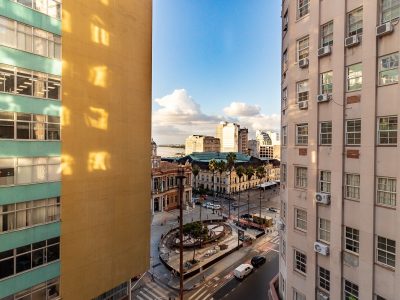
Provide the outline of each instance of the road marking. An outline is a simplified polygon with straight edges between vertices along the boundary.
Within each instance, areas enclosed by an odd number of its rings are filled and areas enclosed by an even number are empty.
[[[207,299],[210,295],[207,295],[208,290],[205,290],[195,298],[194,299],[194,300],[198,300],[202,299],[203,300]]]
[[[142,291],[140,291],[140,294],[144,297],[149,300],[155,300],[153,299],[148,296]]]
[[[156,298],[154,299],[157,299],[161,297],[161,299],[164,295],[162,294],[160,295],[154,291],[153,292],[150,290],[146,288],[144,288],[145,291],[152,296]]]
[[[197,291],[195,292],[197,293],[195,293],[189,297],[189,300],[193,299],[196,295],[202,291],[205,287],[204,286],[202,287]]]

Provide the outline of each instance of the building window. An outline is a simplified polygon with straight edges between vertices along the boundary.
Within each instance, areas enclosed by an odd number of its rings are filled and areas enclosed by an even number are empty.
[[[27,139],[34,140],[60,140],[60,117],[56,116],[52,116],[18,113],[0,111],[0,139],[19,139],[23,140]]]
[[[285,290],[286,292],[286,285],[285,280],[281,273],[280,272],[280,277],[279,275],[280,281],[279,287],[280,293],[280,295],[284,300],[286,296]]]
[[[48,15],[52,17],[57,19],[61,19],[61,0],[13,0],[23,5],[36,10],[40,12]]]
[[[284,238],[283,237],[282,235],[281,240],[281,255],[284,260],[286,259],[286,242]]]
[[[360,175],[358,174],[346,174],[345,183],[345,194],[346,198],[351,199],[360,199]]]
[[[320,134],[319,138],[320,142],[320,145],[331,145],[332,143],[332,123],[331,121],[327,121],[325,122],[321,122],[320,125],[319,130],[320,128]]]
[[[288,98],[287,100],[288,94],[287,88],[284,88],[282,91],[282,107],[283,109],[287,107],[288,103]]]
[[[286,214],[287,208],[286,203],[283,199],[281,202],[281,205],[282,217],[285,221],[286,219]]]
[[[330,242],[330,221],[326,219],[320,218],[319,219],[319,223],[318,238],[319,240],[329,244]]]
[[[52,33],[35,28],[4,17],[0,17],[0,45],[3,45],[50,58],[61,59],[61,37]]]
[[[304,80],[306,81],[298,82],[297,85],[297,102],[308,101],[309,97],[309,93],[308,80]]]
[[[281,179],[282,183],[286,183],[287,181],[287,165],[285,164],[281,164]]]
[[[326,269],[319,266],[318,268],[319,270],[318,274],[319,280],[318,279],[319,285],[319,287],[324,290],[329,292],[330,290],[330,271]]]
[[[396,252],[396,241],[385,238],[386,237],[377,236],[377,245],[376,256],[377,262],[390,267],[395,268]]]
[[[27,289],[2,299],[7,300],[37,300],[35,299],[50,300],[59,299],[60,292],[60,288],[59,277],[55,278],[39,284]]]
[[[301,18],[309,14],[309,0],[297,0],[297,17],[300,18]]]
[[[282,129],[282,142],[283,146],[287,146],[287,138],[288,140],[287,131],[287,126],[283,126]]]
[[[14,67],[2,64],[0,64],[0,92],[12,93],[29,96],[59,100],[61,99],[61,77],[24,69]]]
[[[306,254],[303,253],[295,249],[294,251],[295,257],[295,270],[303,274],[306,274],[306,268],[307,258]]]
[[[320,90],[321,94],[331,94],[333,90],[333,73],[334,72],[331,71],[327,72],[321,73],[320,78]]]
[[[306,232],[307,230],[307,214],[306,210],[295,208],[295,229],[297,229]]]
[[[333,21],[331,21],[321,26],[321,47],[328,46],[332,46],[333,44]]]
[[[354,253],[359,253],[359,230],[349,227],[345,227],[345,249]]]
[[[382,12],[381,18],[381,22],[382,24],[390,21],[398,19],[400,16],[400,1],[398,0],[382,0],[381,3],[381,14]]]
[[[309,37],[307,36],[303,38],[302,38],[297,41],[297,61],[304,59],[309,57]]]
[[[129,292],[129,286],[128,282],[123,282],[123,283],[111,289],[97,297],[92,299],[93,300],[109,300],[120,299],[124,299],[128,298]]]
[[[346,280],[344,280],[344,300],[358,300],[359,294],[359,290],[358,285],[355,284],[350,281]]]
[[[363,12],[363,8],[361,7],[359,8],[354,10],[348,14],[348,37],[355,35],[361,35],[363,31],[363,15],[362,17]]]
[[[282,64],[283,62],[282,69],[283,73],[287,71],[288,67],[288,53],[287,49],[285,49],[282,55]]]
[[[302,124],[297,124],[296,127],[296,144],[299,145],[308,145],[308,124],[304,123]]]
[[[396,178],[382,177],[378,177],[377,180],[377,203],[381,205],[389,206],[394,207],[396,206],[396,188],[397,182]]]
[[[60,220],[60,197],[45,199],[4,205],[0,205],[0,233],[2,233],[42,224],[46,224],[52,222]]]
[[[379,117],[378,120],[378,141],[379,145],[397,145],[397,124],[398,126],[397,116],[390,116],[388,117]]]
[[[61,180],[61,157],[20,157],[16,158],[0,158],[0,186],[28,184],[46,182],[52,182]]]
[[[359,90],[362,88],[362,65],[363,64],[359,63],[347,67],[347,91],[350,92],[354,91]]]
[[[40,266],[51,262],[59,259],[59,237],[58,237],[38,242],[31,244],[26,245],[18,248],[0,252],[0,279],[6,278],[14,275]]]
[[[379,58],[379,84],[382,85],[386,85],[396,83],[398,83],[399,79],[399,52],[391,54]]]
[[[295,172],[296,176],[295,185],[296,188],[307,188],[307,168],[305,167],[295,167]]]
[[[319,184],[319,191],[321,192],[330,194],[331,192],[331,172],[329,171],[320,171]]]
[[[293,292],[294,298],[294,300],[306,300],[306,296],[303,294],[294,289],[294,294]]]
[[[346,145],[360,145],[361,143],[361,121],[360,119],[357,119],[353,120],[347,120],[346,123]]]

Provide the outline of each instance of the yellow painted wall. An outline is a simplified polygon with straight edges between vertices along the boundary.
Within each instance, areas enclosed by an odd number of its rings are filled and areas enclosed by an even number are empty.
[[[87,300],[97,296],[134,276],[147,270],[149,265],[150,225],[150,202],[151,108],[151,38],[152,0],[63,0],[63,100],[62,153],[63,158],[61,252],[61,293],[64,300]]]

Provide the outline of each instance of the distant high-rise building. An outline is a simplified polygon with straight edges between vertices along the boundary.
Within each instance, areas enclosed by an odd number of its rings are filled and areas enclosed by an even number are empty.
[[[238,152],[245,154],[248,154],[248,129],[244,128],[241,128],[240,130],[239,128],[238,146]]]
[[[252,156],[259,158],[258,145],[258,141],[256,140],[249,140],[248,143],[248,147],[249,155]]]
[[[150,156],[149,150],[151,125],[151,34],[152,10],[151,1],[133,0],[107,1],[73,1],[65,1],[61,10],[62,0],[0,0],[0,299],[67,299],[82,300],[107,298],[128,296],[130,279],[146,271],[149,265],[150,221],[149,198]],[[135,136],[126,137],[134,126]],[[136,93],[127,93],[127,89],[133,89]]]
[[[271,131],[266,131],[256,130],[257,151],[260,159],[265,160],[276,159],[280,160],[280,146],[279,135],[277,132]]]
[[[239,138],[239,131],[240,127],[239,125],[235,123],[221,122],[221,123],[217,125],[216,133],[216,137],[220,139],[221,148],[220,152],[238,152]]]
[[[282,54],[282,120],[281,219],[278,223],[281,230],[279,287],[280,299],[340,299],[351,300],[400,299],[400,229],[400,213],[397,202],[398,179],[400,175],[399,161],[398,128],[400,89],[399,83],[400,39],[400,4],[397,0],[332,1],[284,0],[282,4],[283,37]]]
[[[191,135],[186,139],[185,144],[185,154],[188,155],[195,152],[219,152],[220,150],[220,140],[217,138],[211,136],[195,135]]]

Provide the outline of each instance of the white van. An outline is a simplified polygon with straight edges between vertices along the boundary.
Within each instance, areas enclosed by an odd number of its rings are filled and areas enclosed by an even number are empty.
[[[243,279],[245,277],[253,271],[253,266],[249,264],[241,264],[241,265],[237,267],[234,271],[234,276],[239,279]]]

